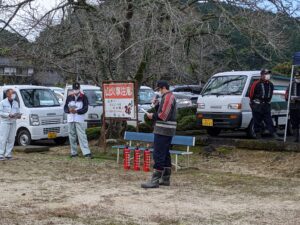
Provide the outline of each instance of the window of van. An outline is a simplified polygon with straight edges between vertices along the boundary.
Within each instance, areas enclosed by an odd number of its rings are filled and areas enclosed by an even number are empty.
[[[88,100],[90,106],[98,106],[102,105],[102,92],[99,90],[83,90],[84,94],[87,96]]]
[[[154,91],[151,89],[140,89],[138,95],[138,100],[139,104],[151,104],[153,99],[155,95]]]
[[[54,95],[53,91],[52,91],[49,89],[21,89],[20,92],[24,102],[25,106],[29,108],[40,107],[51,107],[60,106],[60,105],[57,99]]]
[[[201,94],[204,95],[241,95],[244,89],[245,84],[247,80],[247,76],[243,75],[230,75],[228,76],[220,76],[212,77],[208,82],[205,88]]]

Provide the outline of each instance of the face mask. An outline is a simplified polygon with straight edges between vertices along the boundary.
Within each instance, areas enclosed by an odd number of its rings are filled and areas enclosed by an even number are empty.
[[[11,98],[14,100],[16,99],[16,94],[12,94]]]
[[[265,75],[265,80],[270,80],[271,76],[272,75],[269,74]]]

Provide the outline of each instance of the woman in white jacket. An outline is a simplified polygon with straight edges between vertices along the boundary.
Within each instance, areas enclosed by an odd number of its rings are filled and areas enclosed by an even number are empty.
[[[6,92],[6,98],[0,102],[0,134],[1,132],[0,139],[0,160],[11,159],[12,159],[12,150],[14,146],[15,139],[16,133],[16,120],[21,118],[21,116],[18,103],[15,99],[16,95],[13,89],[8,89]]]

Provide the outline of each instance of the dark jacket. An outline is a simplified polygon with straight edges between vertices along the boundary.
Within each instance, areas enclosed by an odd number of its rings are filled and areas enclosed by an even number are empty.
[[[82,102],[83,104],[82,108],[81,108],[77,110],[77,114],[81,115],[87,113],[88,109],[88,105],[89,105],[87,97],[82,93],[80,93],[79,97],[78,95],[77,101],[74,94],[69,95],[66,100],[66,102],[64,106],[64,112],[69,114],[70,113],[69,108],[69,103],[73,101],[76,102]]]
[[[292,83],[291,95],[292,97],[290,103],[290,108],[293,109],[300,109],[300,83],[299,83],[294,80]],[[285,96],[286,101],[288,101],[289,91],[289,86],[286,91]]]
[[[249,96],[252,104],[253,103],[270,103],[271,100],[273,95],[274,87],[273,83],[269,81],[264,81],[260,79],[260,80],[255,81],[252,85],[250,90],[250,94]]]
[[[172,92],[166,92],[162,97],[161,101],[159,105],[156,113],[154,113],[153,118],[155,120],[154,131],[153,133],[168,136],[174,136],[176,132],[177,123],[176,122],[176,99]]]

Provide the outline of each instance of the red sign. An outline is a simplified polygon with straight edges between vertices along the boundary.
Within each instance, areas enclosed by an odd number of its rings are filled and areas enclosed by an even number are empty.
[[[132,83],[111,83],[109,84],[103,84],[104,92],[104,98],[107,99],[123,99],[134,98],[134,84]]]

